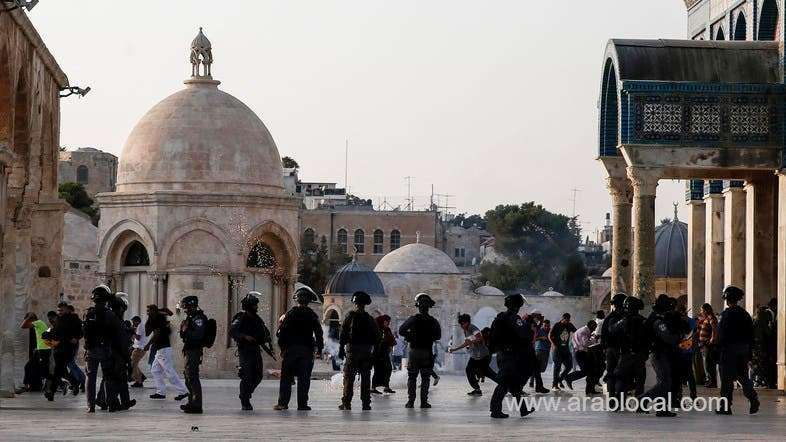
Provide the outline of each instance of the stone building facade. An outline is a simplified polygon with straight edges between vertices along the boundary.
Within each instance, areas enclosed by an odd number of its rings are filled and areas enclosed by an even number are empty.
[[[61,250],[64,203],[57,199],[57,168],[60,115],[59,90],[68,86],[67,78],[22,9],[0,13],[0,214],[0,303],[3,307],[0,313],[0,396],[14,393],[15,381],[20,381],[27,353],[27,334],[19,330],[19,324],[27,310],[43,314],[57,303],[61,282]]]
[[[83,185],[88,195],[92,198],[99,193],[115,191],[118,162],[117,156],[88,146],[71,151],[59,151],[58,174],[58,185],[67,182],[75,182]]]
[[[93,303],[90,299],[91,290],[99,284],[103,283],[103,278],[99,272],[98,260],[96,252],[98,247],[98,230],[92,223],[90,217],[78,210],[70,208],[65,214],[64,221],[62,255],[63,259],[62,274],[62,292],[64,300],[74,305],[80,315]]]
[[[267,299],[261,303],[260,314],[274,331],[277,318],[287,310],[297,271],[298,245],[298,200],[285,193],[281,161],[275,142],[266,127],[253,111],[236,98],[218,89],[219,84],[210,73],[212,54],[210,43],[201,30],[192,44],[192,77],[185,81],[186,87],[161,101],[143,116],[129,135],[119,159],[117,192],[97,194],[100,210],[98,258],[101,273],[115,290],[128,292],[130,304],[128,315],[143,314],[147,304],[166,306],[178,314],[170,320],[176,325],[185,316],[176,306],[185,295],[197,295],[204,313],[217,320],[218,330],[216,345],[205,355],[204,370],[208,376],[234,372],[236,365],[234,344],[228,336],[229,321],[240,308],[240,301],[250,289],[260,291]]]

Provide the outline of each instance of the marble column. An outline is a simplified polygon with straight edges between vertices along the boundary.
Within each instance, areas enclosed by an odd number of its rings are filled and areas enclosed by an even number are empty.
[[[786,390],[786,171],[782,171],[778,176],[777,229],[777,311],[777,368],[777,388],[780,390]]]
[[[776,186],[778,178],[767,176],[746,183],[745,190],[747,198],[746,211],[746,257],[745,308],[751,314],[755,313],[757,306],[767,304],[769,300],[775,296],[776,290],[776,267],[775,244],[774,239],[776,235]]]
[[[707,193],[705,197],[706,212],[705,261],[705,302],[711,304],[714,310],[719,313],[723,308],[722,292],[724,287],[724,207],[724,197],[718,193]]]
[[[687,270],[688,288],[688,298],[687,305],[692,316],[696,317],[700,311],[701,306],[705,301],[705,269],[706,225],[705,203],[700,200],[692,200],[688,203],[689,207],[688,230],[688,266]]]
[[[633,188],[633,295],[640,297],[647,307],[654,302],[655,296],[655,200],[658,181],[662,174],[660,169],[656,168],[635,167],[628,167],[627,172]]]
[[[746,261],[746,191],[740,187],[728,187],[723,191],[724,199],[724,285],[733,285],[745,289]]]
[[[632,289],[631,241],[632,243],[631,217],[633,190],[627,176],[607,177],[607,186],[612,198],[612,260],[611,293],[614,294],[622,292],[629,293]]]

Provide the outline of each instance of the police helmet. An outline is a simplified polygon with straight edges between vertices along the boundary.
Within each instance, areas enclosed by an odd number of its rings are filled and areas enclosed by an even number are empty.
[[[116,292],[113,298],[109,299],[113,310],[127,311],[129,303],[128,300],[128,294],[124,292]]]
[[[623,307],[623,305],[627,297],[625,293],[620,292],[614,295],[611,300],[611,305],[612,305],[619,308],[619,307]]]
[[[185,296],[181,301],[180,303],[181,307],[185,308],[186,307],[198,307],[198,297],[193,295],[188,295],[190,296]]]
[[[300,283],[298,287],[297,285],[293,296],[293,300],[298,301],[304,298],[310,303],[314,303],[321,304],[317,294],[308,286]]]
[[[258,305],[262,296],[261,292],[253,291],[249,291],[246,295],[241,301],[241,306],[244,311],[249,307]]]
[[[458,314],[457,321],[459,323],[467,323],[471,322],[471,318],[469,314],[465,313],[461,314],[462,313]]]
[[[365,292],[361,291],[356,291],[352,296],[351,302],[354,304],[367,305],[371,304],[371,299],[369,295]]]
[[[744,298],[744,291],[738,287],[733,285],[728,285],[723,291],[723,299],[732,302],[738,302]]]
[[[93,289],[91,293],[91,299],[95,302],[108,302],[113,296],[110,288],[106,284],[101,284]]]
[[[434,307],[435,302],[428,294],[424,293],[418,293],[415,298],[415,306],[418,307],[424,306],[428,308]]]
[[[624,301],[624,309],[629,312],[637,312],[643,309],[644,306],[642,301],[638,298],[632,296],[628,296]]]
[[[520,294],[514,294],[505,296],[504,301],[504,305],[509,308],[521,308],[524,304],[524,297]]]

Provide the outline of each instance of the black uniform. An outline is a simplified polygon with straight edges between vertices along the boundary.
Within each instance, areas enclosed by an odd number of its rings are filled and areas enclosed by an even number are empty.
[[[609,396],[617,396],[615,372],[620,358],[620,344],[619,340],[616,336],[612,336],[609,330],[612,326],[623,319],[624,315],[621,309],[615,309],[609,313],[603,321],[600,332],[601,343],[603,347],[606,369],[605,383],[606,383]]]
[[[202,391],[199,370],[202,362],[203,350],[203,344],[208,320],[202,310],[196,310],[192,313],[188,314],[181,325],[179,334],[183,342],[183,353],[185,361],[184,374],[184,380],[189,393],[187,406],[200,410],[202,409]]]
[[[497,361],[499,368],[497,375],[498,383],[493,393],[490,403],[490,411],[494,414],[502,414],[502,400],[508,392],[518,401],[521,397],[523,388],[527,379],[531,374],[535,358],[533,344],[533,334],[531,325],[514,312],[505,311],[497,315],[492,324],[491,329],[493,346],[497,352]],[[521,408],[522,415],[527,413],[526,407]]]
[[[282,366],[278,405],[287,407],[291,397],[292,383],[297,377],[297,396],[298,408],[304,408],[308,406],[311,373],[313,369],[315,351],[321,353],[324,346],[322,327],[316,314],[312,309],[306,306],[297,305],[288,311],[277,331],[278,345],[282,352]]]
[[[71,359],[75,356],[78,346],[78,340],[82,338],[81,322],[76,315],[69,314],[59,315],[50,333],[52,338],[60,343],[52,350],[52,357],[54,361],[54,366],[50,376],[47,378],[46,391],[50,398],[59,387],[60,383],[63,378],[68,378],[69,383],[75,384],[76,380],[67,375],[67,366]],[[77,343],[72,343],[71,340],[77,340]]]
[[[428,403],[429,381],[433,372],[434,360],[432,349],[434,342],[441,339],[441,328],[437,319],[427,314],[417,313],[406,320],[399,329],[399,333],[409,344],[409,350],[407,370],[408,374],[408,399],[410,403],[415,401],[418,374],[420,374],[421,380],[420,393],[421,405]]]
[[[641,395],[644,391],[644,385],[646,377],[646,361],[649,355],[648,334],[645,327],[645,318],[636,312],[627,314],[624,318],[608,328],[610,339],[618,346],[619,358],[613,373],[614,385],[613,390],[615,396],[625,393],[631,389],[635,390],[635,395]],[[609,376],[613,375],[610,370]],[[609,383],[610,392],[612,387]]]
[[[371,397],[370,391],[371,385],[371,371],[373,363],[373,352],[381,337],[380,332],[375,320],[365,311],[354,310],[349,312],[342,326],[340,337],[340,355],[345,353],[346,357],[344,365],[343,390],[342,403],[343,407],[350,407],[353,396],[354,382],[358,372],[361,378],[361,385],[360,389],[361,401],[364,408],[370,407]]]
[[[230,329],[231,336],[237,342],[239,359],[240,395],[241,402],[248,404],[254,391],[263,378],[263,365],[260,345],[270,342],[270,333],[263,320],[255,313],[245,311],[237,314],[233,319]],[[245,339],[246,335],[254,338],[255,342],[250,342]]]
[[[113,373],[115,362],[113,352],[113,347],[120,337],[121,333],[121,323],[114,313],[103,305],[97,305],[87,311],[83,325],[86,352],[87,374],[87,385],[86,389],[88,405],[91,409],[95,407],[96,401],[96,384],[99,365],[102,371],[102,377],[105,381],[106,397],[115,397],[119,389]]]
[[[743,393],[750,402],[758,402],[758,397],[748,373],[748,369],[753,341],[753,323],[751,317],[742,307],[736,305],[727,308],[722,312],[719,326],[718,347],[720,355],[720,364],[721,385],[720,394],[727,399],[728,406],[731,407],[735,380],[739,381],[742,387]]]
[[[659,313],[654,311],[645,321],[645,330],[649,337],[648,340],[651,344],[652,358],[652,363],[656,376],[656,384],[641,396],[652,399],[661,398],[666,398],[669,392],[673,391],[674,366],[677,354],[677,345],[681,338],[681,330],[676,329],[674,322],[669,319],[674,312]]]

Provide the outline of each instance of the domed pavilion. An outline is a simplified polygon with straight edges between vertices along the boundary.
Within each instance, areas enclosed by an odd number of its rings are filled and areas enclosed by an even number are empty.
[[[118,170],[117,192],[98,194],[101,215],[99,229],[99,268],[113,289],[128,292],[130,302],[128,317],[144,314],[146,305],[155,304],[175,310],[178,302],[186,295],[198,295],[203,311],[218,322],[217,343],[205,356],[205,369],[208,373],[234,370],[236,361],[227,330],[229,320],[240,308],[240,300],[248,290],[260,291],[267,300],[260,305],[260,315],[274,329],[278,317],[286,311],[297,268],[298,202],[285,194],[280,156],[272,136],[255,112],[238,99],[219,89],[220,82],[212,77],[213,54],[211,45],[201,28],[190,49],[192,76],[184,81],[185,88],[172,94],[151,108],[139,121],[129,135],[121,153]]]

